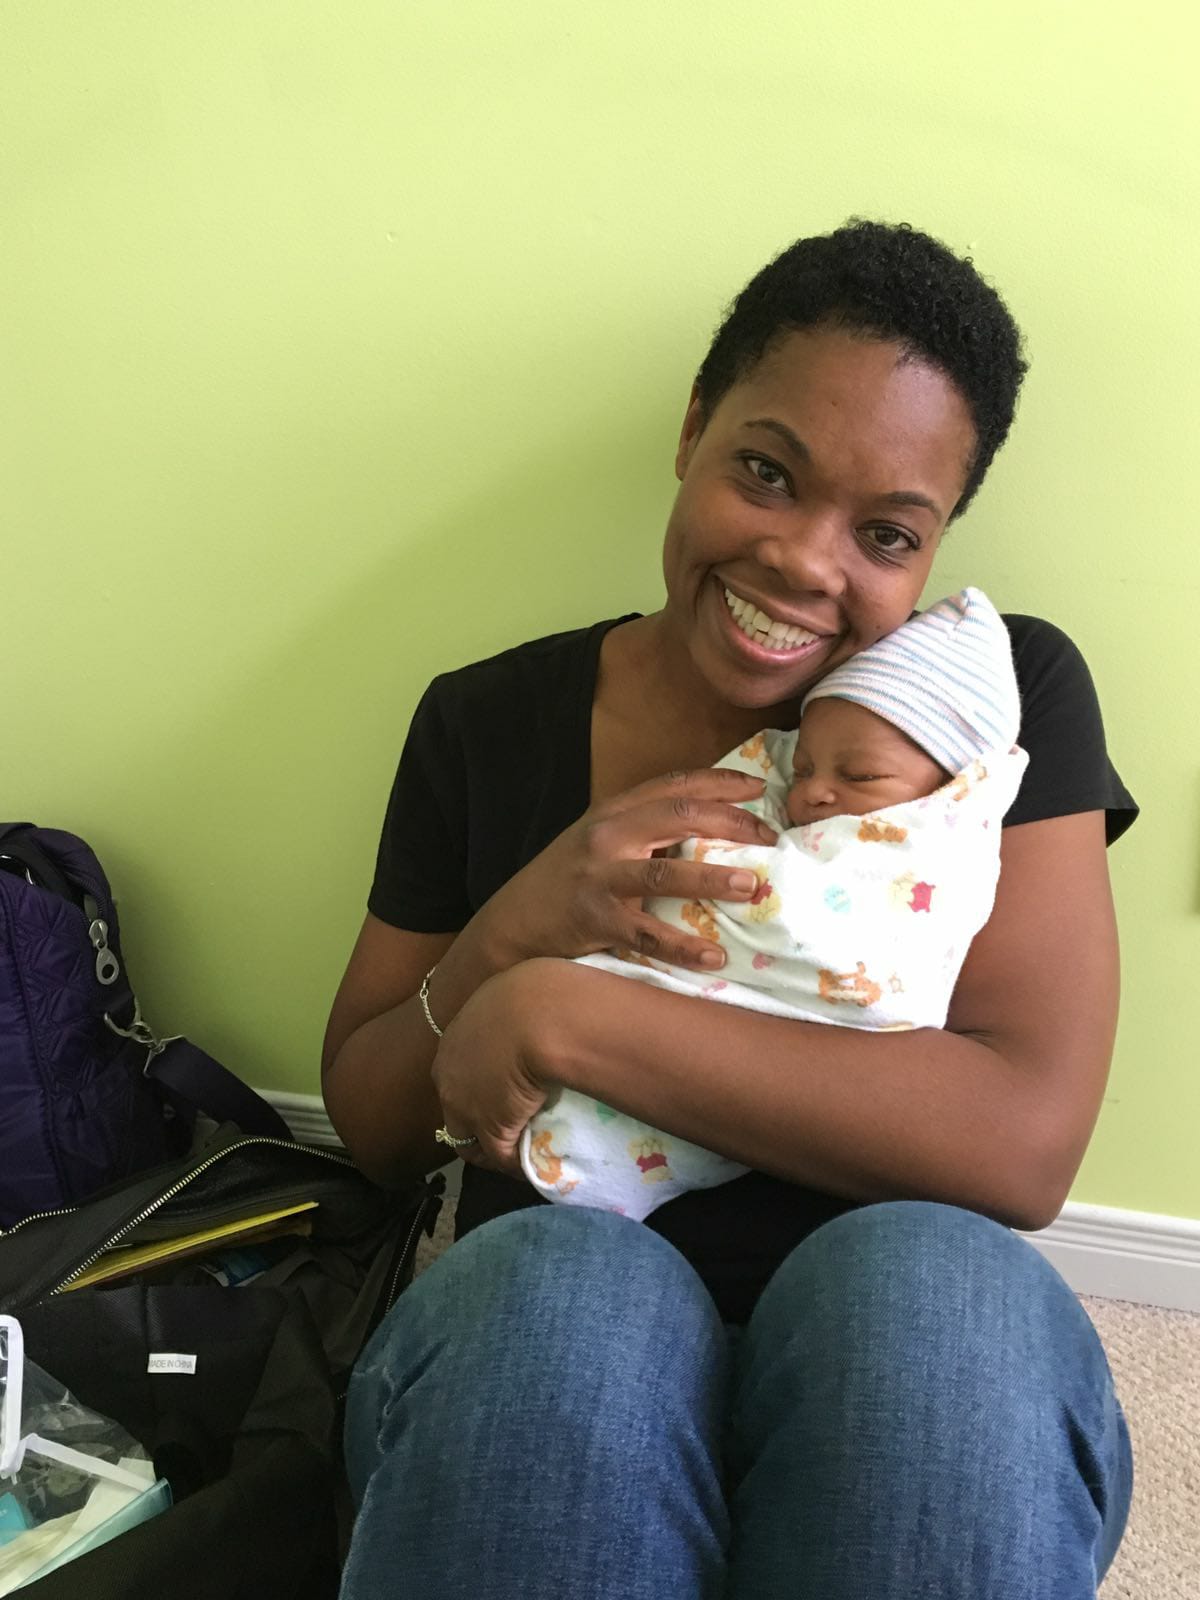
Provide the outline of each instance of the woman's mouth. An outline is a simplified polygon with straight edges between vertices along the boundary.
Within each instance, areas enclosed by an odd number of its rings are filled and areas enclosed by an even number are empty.
[[[721,589],[724,604],[734,631],[759,654],[778,657],[793,661],[808,654],[829,636],[774,618],[753,603],[739,596],[722,584]]]

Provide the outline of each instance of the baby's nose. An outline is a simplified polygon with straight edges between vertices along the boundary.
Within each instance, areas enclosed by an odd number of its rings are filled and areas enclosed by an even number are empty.
[[[808,805],[817,805],[833,803],[837,797],[837,784],[830,778],[815,774],[800,781],[797,786],[802,792]]]
[[[795,782],[788,796],[787,811],[792,824],[798,825],[815,820],[836,810],[838,799],[837,787],[828,780],[811,777]]]

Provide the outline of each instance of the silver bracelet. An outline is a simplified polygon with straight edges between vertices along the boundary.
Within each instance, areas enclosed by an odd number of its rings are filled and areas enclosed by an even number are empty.
[[[429,1002],[429,982],[437,968],[436,964],[427,973],[424,978],[419,991],[419,997],[425,1017],[433,1033],[439,1038],[443,1038],[443,1031],[436,1023],[431,1012]]]

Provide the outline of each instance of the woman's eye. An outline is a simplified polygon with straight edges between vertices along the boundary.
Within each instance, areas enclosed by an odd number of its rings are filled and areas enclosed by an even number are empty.
[[[752,475],[765,485],[772,488],[786,488],[788,484],[787,476],[783,469],[767,458],[747,454],[742,459]]]
[[[891,553],[903,550],[915,551],[920,548],[920,543],[913,535],[902,529],[887,525],[870,527],[865,530],[874,547],[882,552]]]

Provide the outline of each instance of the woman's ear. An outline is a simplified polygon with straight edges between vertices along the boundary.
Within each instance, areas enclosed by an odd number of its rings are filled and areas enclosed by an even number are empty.
[[[693,384],[690,398],[683,422],[675,460],[675,469],[677,478],[682,481],[695,449],[704,428],[705,422],[697,385]]]

